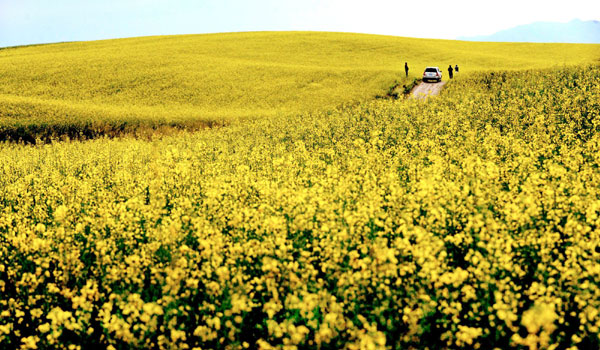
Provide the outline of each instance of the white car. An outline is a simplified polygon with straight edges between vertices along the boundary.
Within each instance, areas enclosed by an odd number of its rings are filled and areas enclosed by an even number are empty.
[[[427,67],[424,72],[423,75],[423,81],[435,80],[439,83],[442,79],[442,73],[439,67]]]

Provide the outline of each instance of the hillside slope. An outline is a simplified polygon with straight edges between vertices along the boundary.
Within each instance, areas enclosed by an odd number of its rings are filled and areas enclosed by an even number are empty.
[[[129,138],[56,143],[37,147],[0,143],[0,342],[0,349],[67,349],[71,347],[129,349],[362,349],[385,350],[414,349],[466,350],[479,349],[600,349],[600,71],[596,65],[557,69],[477,73],[449,84],[442,94],[428,102],[376,100],[326,113],[259,118],[216,130],[163,137],[152,142]]]
[[[342,33],[300,32],[254,32],[201,35],[149,37],[0,49],[0,140],[68,135],[90,137],[147,127],[176,126],[201,127],[243,119],[330,109],[345,103],[369,99],[386,91],[396,81],[402,82],[420,75],[424,66],[459,64],[463,75],[480,70],[537,68],[594,61],[600,59],[600,45],[552,45],[475,43]],[[406,60],[411,65],[410,76],[404,79],[403,65]]]

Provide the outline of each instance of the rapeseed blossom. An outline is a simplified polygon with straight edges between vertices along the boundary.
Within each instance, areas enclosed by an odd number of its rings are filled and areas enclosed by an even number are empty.
[[[213,349],[379,349],[598,348],[600,344],[600,141],[599,129],[600,73],[597,66],[563,67],[557,73],[545,70],[479,73],[453,81],[441,95],[426,102],[379,100],[324,112],[250,120],[218,130],[164,136],[150,141],[135,138],[107,139],[28,146],[4,142],[0,150],[0,347],[72,349],[98,345],[104,348]]]
[[[248,120],[327,110],[379,97],[398,96],[413,86],[422,72],[419,67],[434,65],[442,66],[450,57],[462,66],[461,74],[485,70],[548,68],[560,65],[574,65],[595,62],[598,56],[598,45],[574,44],[483,43],[419,39],[349,33],[303,32],[251,32],[201,35],[165,36],[65,43],[8,48],[0,49],[0,141],[7,140],[37,143],[60,139],[86,139],[127,134],[150,138],[179,129],[195,130],[218,127]],[[406,78],[401,64],[406,61],[414,68]]]

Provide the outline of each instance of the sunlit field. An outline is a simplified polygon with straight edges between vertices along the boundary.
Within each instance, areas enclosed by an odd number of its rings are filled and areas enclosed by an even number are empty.
[[[231,118],[221,127],[189,132],[156,130],[141,138],[133,134],[117,138],[99,135],[93,140],[28,144],[0,142],[0,348],[45,349],[530,349],[600,349],[600,74],[598,45],[485,44],[329,33],[252,33],[133,39],[0,50],[3,74],[0,125],[78,125],[70,119],[92,123],[171,122]],[[426,65],[444,66],[448,62],[462,66],[459,74],[437,97],[424,100],[374,98],[393,83],[414,80]],[[93,90],[93,81],[123,82],[123,95]],[[318,90],[302,93],[301,82],[328,71]],[[216,68],[204,71],[186,68],[193,61],[211,62]],[[405,60],[413,67],[408,80],[403,79]],[[299,55],[276,54],[273,47]],[[245,107],[266,113],[245,114]],[[158,65],[151,55],[163,55]],[[55,115],[41,113],[51,106]],[[199,114],[185,115],[186,108]]]
[[[194,128],[211,127],[247,119],[321,111],[383,95],[394,85],[411,85],[415,77],[420,77],[426,65],[436,65],[442,68],[458,64],[464,76],[476,71],[553,67],[593,62],[600,56],[598,45],[478,43],[341,33],[295,32],[261,32],[201,35],[153,37],[9,48],[0,50],[0,139],[32,141],[65,135],[74,138],[89,138],[171,126]],[[410,72],[408,79],[404,74],[404,62],[409,62]]]

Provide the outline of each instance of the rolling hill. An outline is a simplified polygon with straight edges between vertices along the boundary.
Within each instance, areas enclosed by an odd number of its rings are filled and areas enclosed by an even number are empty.
[[[494,44],[428,40],[332,33],[242,33],[199,36],[157,37],[8,49],[0,51],[0,131],[39,137],[44,133],[97,132],[89,136],[209,122],[230,123],[226,127],[165,135],[162,129],[143,137],[107,137],[32,145],[0,141],[0,349],[223,349],[227,350],[424,349],[600,349],[600,74],[598,45]],[[412,66],[409,82],[420,74],[424,65],[460,64],[460,74],[429,102],[371,98],[402,78],[404,60]]]
[[[539,68],[595,61],[600,57],[600,46],[556,44],[552,45],[485,43],[419,39],[359,34],[312,32],[252,32],[199,35],[148,37],[86,42],[65,43],[2,49],[0,53],[0,139],[11,139],[59,136],[88,137],[166,126],[198,128],[245,119],[329,109],[344,104],[367,100],[386,92],[395,82],[408,83],[420,75],[424,66],[458,64],[463,74],[484,70]],[[406,60],[411,68],[409,77],[405,79],[403,65]]]

